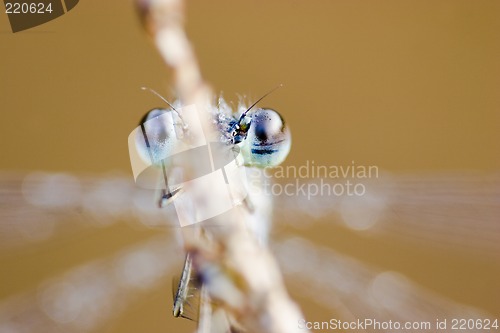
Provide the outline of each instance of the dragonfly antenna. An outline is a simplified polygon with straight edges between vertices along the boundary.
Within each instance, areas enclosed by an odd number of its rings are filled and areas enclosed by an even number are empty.
[[[153,89],[148,87],[141,87],[141,90],[148,91],[152,93],[158,97],[163,101],[178,114],[180,113],[174,108],[172,104],[167,101],[166,98],[165,98]]]
[[[174,106],[169,102],[161,95],[158,92],[151,88],[147,87],[141,87],[141,90],[148,91],[152,93],[158,97],[163,101],[178,115],[182,122],[185,127],[185,123],[184,120],[178,110],[176,110]]]
[[[250,106],[240,117],[238,124],[240,124],[243,119],[250,110],[258,103],[266,97],[278,89],[284,86],[282,85],[284,84],[279,84],[279,85],[275,87],[266,93]]]

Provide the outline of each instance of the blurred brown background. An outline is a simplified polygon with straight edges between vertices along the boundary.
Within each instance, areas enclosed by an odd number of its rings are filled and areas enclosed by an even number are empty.
[[[471,170],[494,172],[500,168],[500,3],[496,0],[460,1],[296,1],[197,1],[188,1],[187,28],[206,79],[229,100],[238,100],[237,94],[245,94],[254,100],[281,82],[285,85],[262,103],[281,111],[293,130],[293,148],[286,165],[302,165],[307,159],[323,165],[373,165],[390,172],[454,171]],[[11,34],[6,15],[0,13],[0,50],[1,170],[65,171],[77,173],[129,172],[127,137],[145,111],[162,103],[157,98],[139,89],[147,85],[172,99],[171,78],[153,46],[141,29],[130,2],[110,1],[82,1],[69,13],[49,23],[24,32]],[[394,239],[390,244],[341,229],[327,239],[311,230],[307,236],[366,262],[400,271],[426,287],[458,301],[500,316],[500,273],[494,260],[423,248],[410,248]],[[59,239],[0,252],[1,279],[0,299],[34,289],[43,280],[89,260],[110,255],[122,248],[163,232],[116,225],[69,240]],[[193,327],[191,323],[172,319],[170,315],[170,280],[148,293],[98,330],[102,332],[179,332]],[[300,302],[311,319],[327,320],[332,314],[305,300]]]

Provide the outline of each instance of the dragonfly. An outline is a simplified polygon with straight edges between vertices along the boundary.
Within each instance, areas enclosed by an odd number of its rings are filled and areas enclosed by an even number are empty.
[[[395,252],[405,250],[403,258],[416,261],[420,271],[430,261],[432,268],[439,271],[440,262],[433,257],[446,258],[475,271],[467,275],[466,270],[440,270],[453,282],[459,276],[478,285],[488,285],[491,293],[482,297],[491,300],[498,289],[486,279],[474,278],[478,268],[487,277],[495,276],[499,250],[499,175],[494,173],[484,174],[449,172],[435,175],[401,174],[386,174],[382,177],[366,181],[367,195],[355,196],[297,192],[274,197],[273,209],[274,229],[270,244],[293,291],[302,297],[312,313],[334,314],[339,320],[350,321],[365,318],[381,321],[413,321],[422,325],[440,318],[494,318],[494,304],[450,294],[445,288],[432,288],[421,278],[411,278],[416,274],[400,263],[374,260],[360,255],[359,251],[341,244],[342,238],[330,239],[332,235],[340,234],[383,257],[388,253],[376,251],[377,245],[384,244]],[[129,175],[109,175],[86,176],[63,173],[34,172],[27,174],[4,173],[0,178],[1,221],[0,234],[3,267],[8,271],[16,271],[16,261],[38,255],[32,249],[45,246],[65,252],[61,239],[77,243],[94,233],[104,233],[127,222],[137,230],[169,231],[131,244],[122,244],[118,253],[96,254],[68,264],[50,275],[39,276],[34,288],[18,288],[0,301],[0,331],[17,332],[42,331],[84,332],[101,330],[140,301],[143,294],[163,288],[161,283],[175,273],[179,258],[174,232],[179,229],[174,205],[184,190],[178,185],[176,169],[169,167],[170,174],[162,179],[164,184],[159,197],[150,190],[137,188]],[[261,145],[251,146],[251,134],[258,138],[263,134],[251,125],[258,122],[257,112],[241,108],[239,117],[225,112],[224,103],[214,110],[225,118],[215,120],[223,143],[229,146],[240,145],[248,163],[260,166],[268,164],[269,150],[259,151]],[[184,263],[184,287],[179,288],[177,314],[186,313],[190,294],[189,263]],[[167,114],[176,119],[173,130],[183,129],[182,115],[171,108],[157,110],[160,115]],[[307,187],[336,185],[337,179],[305,179],[303,185]],[[15,284],[15,275],[3,275],[7,286]],[[281,186],[295,185],[296,179],[280,179]],[[250,212],[257,200],[242,202]],[[465,294],[472,285],[463,283],[460,290]],[[309,328],[305,319],[299,325]],[[19,255],[9,260],[12,252]],[[270,112],[263,108],[262,115]]]
[[[183,195],[183,185],[177,185],[172,189],[172,178],[176,184],[187,181],[175,179],[175,172],[183,174],[181,168],[185,161],[177,155],[194,152],[197,161],[202,164],[203,158],[210,157],[216,160],[216,164],[221,165],[234,159],[238,167],[270,168],[282,163],[290,151],[291,141],[290,131],[282,116],[275,110],[268,108],[253,108],[280,85],[264,95],[247,108],[240,103],[238,108],[244,112],[234,112],[221,97],[212,113],[214,126],[219,130],[219,142],[209,152],[209,156],[203,155],[198,148],[192,148],[188,151],[176,149],[189,140],[190,131],[194,130],[185,121],[181,108],[175,107],[154,91],[170,108],[168,109],[156,108],[147,112],[140,122],[140,126],[129,136],[129,143],[133,142],[134,146],[130,148],[131,156],[140,156],[143,161],[158,171],[154,178],[159,178],[162,185],[158,203],[161,209]],[[196,320],[200,312],[198,308],[204,305],[192,306],[193,298],[203,298],[203,281],[194,270],[191,253],[187,252],[183,270],[178,282],[174,298],[173,316]],[[231,194],[232,204],[242,204],[252,218],[248,226],[262,245],[266,243],[268,229],[265,225],[270,221],[263,217],[259,198],[252,194],[249,188],[236,188]],[[192,210],[194,203],[190,203],[189,208],[179,213],[183,215],[201,214]],[[229,181],[240,181],[224,173],[226,185],[235,187]],[[199,168],[205,172],[211,168]],[[236,175],[245,177],[245,173]],[[224,158],[229,153],[230,159]],[[141,175],[136,175],[137,182]],[[192,311],[185,311],[187,306]],[[238,183],[237,186],[245,186]]]
[[[203,284],[212,285],[211,292],[226,290],[223,295],[218,293],[227,309],[234,309],[237,317],[241,318],[256,331],[288,332],[301,330],[308,331],[314,327],[289,323],[301,317],[300,310],[290,302],[284,287],[281,282],[280,274],[277,268],[271,268],[273,260],[268,256],[269,269],[262,269],[265,266],[248,264],[261,269],[251,269],[245,265],[253,259],[248,253],[258,253],[258,251],[243,251],[255,247],[249,243],[241,242],[245,237],[239,238],[236,233],[229,232],[227,240],[219,235],[218,248],[226,256],[233,256],[233,265],[240,267],[233,271],[238,272],[242,282],[234,276],[230,277],[231,268],[228,275],[220,274],[224,265],[221,261],[216,263],[213,270],[221,279],[206,280],[202,278]],[[183,14],[181,2],[151,2],[138,1],[137,6],[139,15],[145,29],[153,39],[156,47],[165,62],[174,72],[176,87],[183,103],[196,105],[205,108],[212,96],[211,90],[202,78],[194,52],[183,30],[182,21]],[[384,202],[381,197],[364,195],[364,199],[371,208],[370,214],[360,214],[359,203],[349,198],[340,203],[341,216],[355,228],[364,229],[371,228],[380,217],[377,213],[383,212]],[[384,300],[387,288],[387,276],[393,281],[401,278],[389,273],[382,278],[382,283],[377,282],[377,279],[371,281],[373,288],[368,291]],[[209,193],[214,189],[224,188],[221,186],[206,186],[197,192],[201,194],[191,207],[206,204],[212,197]],[[240,135],[234,130],[244,125],[241,118],[237,121],[233,120],[234,125],[229,125],[229,131],[222,131],[222,135],[229,133],[231,143],[235,143]],[[211,251],[199,246],[201,258],[217,257],[217,250]],[[388,301],[385,307],[401,308],[400,299]],[[309,266],[299,260],[303,250],[291,256],[303,265],[301,269]],[[241,294],[229,292],[231,288],[240,291],[247,288],[248,292],[244,292],[245,297],[237,298]],[[184,169],[192,167],[198,162],[191,158],[190,163],[184,163]],[[209,122],[205,122],[202,133],[211,132]],[[226,220],[237,223],[238,216],[234,215]],[[253,279],[260,274],[267,275],[263,280]],[[242,307],[234,307],[230,304],[246,304]],[[201,322],[199,326],[203,332],[206,325]],[[172,193],[166,185],[167,198]],[[206,264],[211,265],[209,260],[202,263],[201,268]],[[315,270],[316,275],[323,270]],[[260,154],[263,159],[266,154]],[[260,310],[256,304],[265,310]],[[253,147],[249,151],[253,154]],[[244,119],[245,112],[241,115]],[[366,318],[369,313],[364,313]],[[372,299],[372,303],[378,302]]]
[[[291,290],[300,295],[308,305],[317,312],[335,313],[338,318],[347,321],[368,316],[378,320],[409,320],[430,321],[439,318],[494,318],[492,311],[450,296],[443,290],[431,289],[404,272],[402,267],[378,265],[322,239],[321,234],[330,234],[347,229],[354,234],[388,243],[389,248],[404,249],[402,242],[419,253],[408,256],[425,269],[425,262],[431,260],[422,249],[451,260],[462,257],[461,264],[479,268],[475,261],[492,263],[483,267],[483,274],[494,276],[499,253],[500,178],[497,174],[449,173],[434,174],[388,174],[372,184],[369,191],[370,197],[351,198],[347,196],[334,197],[317,194],[308,199],[303,195],[274,197],[274,226],[270,245],[277,257]],[[180,263],[174,232],[177,228],[171,204],[160,210],[155,203],[157,198],[153,191],[137,188],[129,174],[81,175],[35,171],[27,174],[3,172],[0,176],[0,249],[6,270],[16,267],[6,259],[9,253],[22,253],[14,259],[29,262],[28,254],[23,255],[23,250],[34,246],[63,248],[62,238],[77,243],[92,233],[104,233],[107,227],[132,225],[137,230],[159,230],[163,232],[136,243],[122,245],[121,250],[113,254],[95,254],[83,262],[75,262],[37,280],[35,289],[26,288],[0,300],[0,329],[22,332],[37,328],[52,331],[78,332],[102,329],[149,291],[164,287],[160,282],[174,275]],[[474,272],[465,279],[476,282],[463,284],[463,290],[478,289],[480,283]],[[364,229],[354,222],[374,216],[376,221]],[[2,279],[8,284],[14,278],[4,274]],[[122,304],[112,308],[108,304]],[[356,207],[356,216],[351,210]]]

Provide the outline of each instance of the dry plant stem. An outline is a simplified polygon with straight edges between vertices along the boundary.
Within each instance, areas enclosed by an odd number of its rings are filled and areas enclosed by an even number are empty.
[[[178,96],[185,105],[197,105],[202,106],[206,105],[212,101],[212,94],[208,85],[203,81],[195,55],[186,35],[184,29],[184,5],[183,1],[177,0],[136,0],[141,19],[145,28],[154,41],[156,46],[165,62],[174,70],[175,80],[175,85]]]
[[[299,309],[289,297],[283,283],[277,264],[267,248],[260,245],[254,235],[249,232],[247,226],[249,214],[243,206],[222,215],[214,222],[223,227],[210,228],[203,224],[200,228],[182,228],[186,250],[192,253],[194,267],[201,275],[209,294],[227,313],[231,320],[236,319],[247,332],[280,333],[308,332],[298,328],[298,320],[303,317]],[[138,11],[145,28],[153,39],[158,50],[166,63],[174,72],[176,92],[184,105],[193,105],[205,111],[212,101],[211,89],[203,80],[192,48],[184,32],[184,3],[179,0],[136,0]],[[202,124],[204,133],[190,133],[190,135],[203,135],[207,138],[218,137],[209,121]],[[196,163],[184,166],[188,169],[196,167]],[[203,206],[203,199],[195,203]]]

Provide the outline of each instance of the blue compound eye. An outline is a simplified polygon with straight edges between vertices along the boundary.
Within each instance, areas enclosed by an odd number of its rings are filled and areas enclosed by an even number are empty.
[[[259,109],[253,112],[247,135],[245,147],[245,159],[248,165],[260,167],[271,167],[276,166],[283,162],[289,153],[291,145],[291,135],[289,130],[280,114],[274,110],[270,109]]]
[[[163,109],[153,109],[147,113],[140,121],[141,131],[138,131],[136,137],[136,145],[142,159],[156,165],[162,160],[166,158],[172,154],[178,142],[178,128],[179,120],[176,113],[171,110]]]

